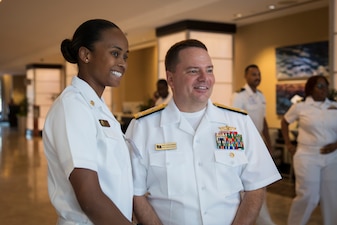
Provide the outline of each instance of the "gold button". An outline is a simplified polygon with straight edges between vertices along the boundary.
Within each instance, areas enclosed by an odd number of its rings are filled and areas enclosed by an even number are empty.
[[[92,100],[91,99],[90,103],[93,107],[95,104],[96,103]]]
[[[231,158],[235,157],[235,154],[232,152],[230,152],[229,155]]]

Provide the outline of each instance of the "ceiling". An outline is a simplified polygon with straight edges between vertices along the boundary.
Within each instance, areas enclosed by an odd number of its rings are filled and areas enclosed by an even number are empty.
[[[110,20],[117,24],[127,35],[131,51],[138,48],[155,43],[155,28],[183,20],[198,20],[231,23],[235,24],[239,27],[249,24],[309,10],[328,6],[330,0],[123,0],[119,1],[109,0],[60,0],[56,1],[36,0],[0,0],[0,75],[7,74],[15,75],[20,74],[25,74],[25,65],[33,63],[64,63],[59,48],[61,41],[66,38],[71,38],[76,28],[86,20],[94,18],[101,18]],[[276,6],[274,10],[267,9],[272,4]],[[239,13],[242,17],[235,17]]]

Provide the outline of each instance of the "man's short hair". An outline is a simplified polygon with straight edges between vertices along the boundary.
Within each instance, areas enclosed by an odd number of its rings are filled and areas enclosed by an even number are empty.
[[[245,68],[245,74],[247,74],[249,69],[252,68],[260,69],[259,68],[256,64],[251,64],[249,65]]]
[[[168,51],[165,58],[165,67],[166,71],[175,72],[176,65],[179,63],[179,52],[184,49],[192,47],[195,47],[204,49],[207,51],[208,51],[206,46],[201,41],[194,39],[188,39],[176,43],[172,46],[171,47]]]

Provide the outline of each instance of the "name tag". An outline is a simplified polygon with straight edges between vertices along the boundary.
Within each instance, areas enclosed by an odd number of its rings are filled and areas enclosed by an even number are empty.
[[[108,121],[106,120],[100,119],[99,121],[101,125],[101,126],[106,127],[110,127],[110,125]]]
[[[162,150],[173,150],[177,148],[177,144],[173,142],[169,142],[171,143],[166,143],[156,144],[155,146],[155,150],[159,151]]]

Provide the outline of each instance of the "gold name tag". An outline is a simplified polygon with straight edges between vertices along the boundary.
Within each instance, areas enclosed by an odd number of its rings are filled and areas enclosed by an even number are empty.
[[[155,150],[159,150],[157,151],[164,150],[173,150],[177,148],[177,147],[176,143],[172,142],[171,143],[167,143],[157,144],[155,146]]]
[[[100,119],[99,121],[101,125],[101,126],[106,127],[110,127],[110,125],[108,121],[106,120],[104,120]]]

